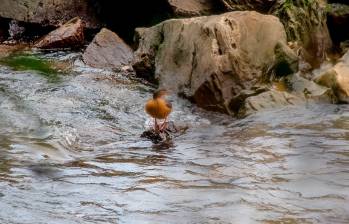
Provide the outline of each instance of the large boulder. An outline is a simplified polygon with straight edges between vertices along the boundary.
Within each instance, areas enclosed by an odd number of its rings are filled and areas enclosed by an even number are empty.
[[[314,67],[318,67],[326,58],[326,53],[331,49],[332,45],[331,37],[330,37],[327,25],[327,3],[323,0],[313,0],[309,1],[299,0],[291,0],[289,1],[281,0],[219,0],[225,4],[227,10],[253,10],[274,15],[278,17],[284,25],[287,35],[288,41],[296,41],[304,49],[301,53],[304,60],[310,63]]]
[[[139,47],[135,54],[134,68],[140,76],[150,77],[155,73],[155,78],[159,81],[160,87],[168,89],[192,99],[200,106],[207,109],[222,112],[233,115],[237,112],[234,101],[242,90],[253,90],[264,77],[262,76],[282,60],[283,66],[291,66],[287,64],[290,60],[284,59],[289,53],[279,52],[287,49],[285,29],[277,17],[250,11],[237,11],[213,16],[184,19],[175,19],[169,20],[150,28],[143,28],[137,29]],[[277,50],[279,57],[275,56]]]
[[[171,6],[173,10],[175,15],[179,16],[188,17],[204,15],[206,15],[210,14],[215,11],[215,1],[213,0],[184,0],[186,1],[180,0],[168,0],[169,5]]]
[[[82,0],[29,0],[1,0],[0,6],[0,17],[13,19],[24,22],[45,24],[43,25],[59,26],[62,22],[66,22],[71,19],[78,16],[83,19],[86,23],[86,27],[91,28],[96,28],[100,26],[100,24],[96,16],[96,10],[90,5],[90,1]]]
[[[331,68],[327,70],[315,77],[315,82],[319,84],[333,89],[334,92],[338,98],[340,102],[342,102],[349,103],[349,50],[339,61],[338,63]]]
[[[94,38],[85,51],[83,55],[83,60],[87,65],[98,68],[105,68],[116,69],[121,66],[130,64],[133,58],[133,50],[115,33],[103,27],[102,29]]]
[[[82,46],[84,42],[84,25],[81,19],[77,17],[76,17],[55,30],[51,32],[42,38],[37,42],[36,42],[34,46],[38,48],[42,48],[46,49],[53,48],[74,48]]]

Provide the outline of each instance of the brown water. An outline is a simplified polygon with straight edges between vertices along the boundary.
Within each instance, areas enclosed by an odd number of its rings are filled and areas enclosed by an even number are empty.
[[[72,223],[141,223],[283,223],[287,224],[304,223],[349,223],[349,105],[311,105],[285,108],[266,112],[241,120],[234,120],[225,116],[202,111],[182,99],[172,98],[175,109],[171,119],[177,123],[186,123],[191,127],[185,134],[175,139],[171,145],[155,145],[139,137],[150,121],[143,111],[144,100],[150,97],[152,89],[137,82],[114,74],[82,68],[76,65],[76,71],[61,76],[58,82],[48,82],[46,77],[30,71],[14,71],[9,67],[0,66],[0,223],[13,224]],[[65,56],[52,56],[58,59]]]

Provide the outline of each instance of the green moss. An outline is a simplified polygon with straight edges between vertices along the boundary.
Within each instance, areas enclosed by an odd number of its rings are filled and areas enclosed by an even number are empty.
[[[283,5],[283,8],[291,8],[293,5],[293,0],[286,0]]]
[[[293,7],[298,7],[302,6],[305,7],[309,6],[314,3],[314,0],[285,0],[282,6],[283,8],[287,9]]]
[[[315,0],[304,0],[306,6],[307,5],[311,5],[314,1]]]
[[[17,71],[35,71],[39,74],[47,78],[49,82],[55,82],[59,81],[58,71],[52,68],[50,61],[40,58],[38,56],[30,54],[19,53],[15,53],[7,57],[0,59],[0,64],[11,67],[13,69]]]
[[[332,11],[332,7],[331,4],[326,4],[325,11],[328,13]]]

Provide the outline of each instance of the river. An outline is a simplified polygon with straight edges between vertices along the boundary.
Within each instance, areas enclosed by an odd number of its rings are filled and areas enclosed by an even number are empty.
[[[279,224],[328,223],[349,223],[349,105],[312,104],[293,106],[267,111],[239,120],[222,115],[204,111],[177,97],[171,97],[175,108],[170,119],[176,123],[188,125],[189,129],[168,144],[155,145],[139,136],[149,125],[151,121],[144,112],[143,105],[146,99],[151,97],[152,88],[134,79],[109,72],[87,68],[77,61],[70,72],[58,74],[54,81],[36,71],[19,70],[5,65],[0,65],[0,223],[9,224],[54,224],[62,223],[69,224],[130,223],[134,224],[155,223],[256,223]],[[80,55],[61,53],[45,53],[38,56],[52,60],[61,61]]]

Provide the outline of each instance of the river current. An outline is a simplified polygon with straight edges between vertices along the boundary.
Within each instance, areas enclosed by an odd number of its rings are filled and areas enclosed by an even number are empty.
[[[4,65],[0,65],[0,223],[9,224],[77,224],[128,223],[132,224],[177,223],[217,223],[221,224],[236,223],[296,224],[313,223],[349,223],[349,105],[310,104],[280,108],[259,113],[240,120],[202,110],[180,98],[172,97],[174,109],[170,119],[177,124],[188,125],[189,129],[170,143],[156,145],[145,139],[140,138],[141,133],[150,126],[151,121],[144,112],[143,106],[146,99],[151,97],[152,88],[136,80],[116,73],[86,68],[77,59],[69,73],[61,74],[53,81],[35,71],[19,70]],[[70,57],[80,57],[73,54],[48,53],[39,56],[51,60],[63,61]]]

